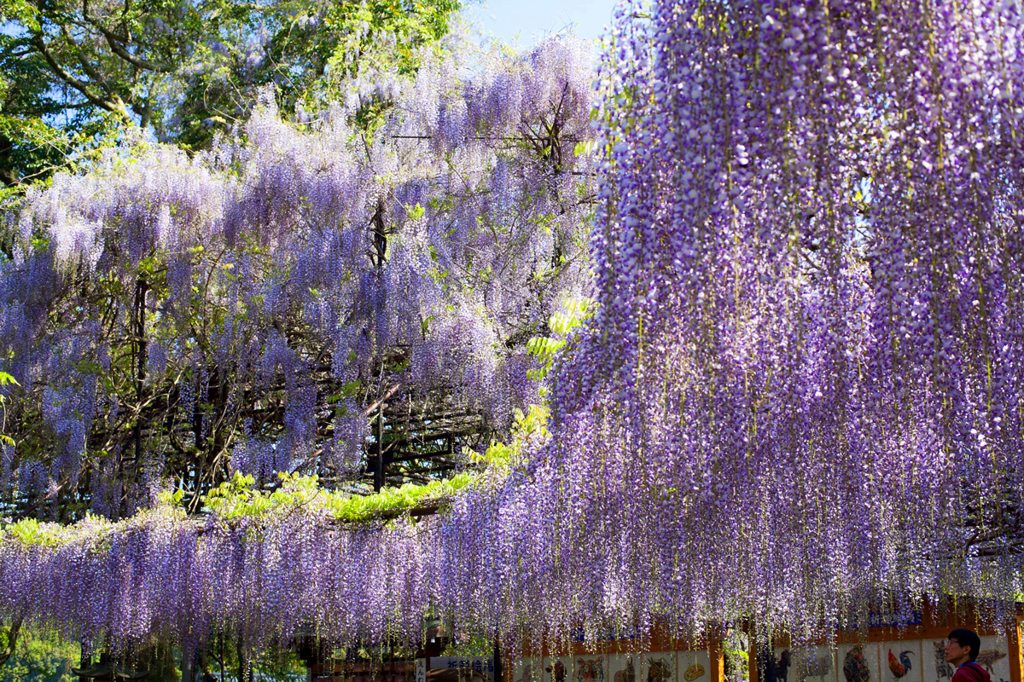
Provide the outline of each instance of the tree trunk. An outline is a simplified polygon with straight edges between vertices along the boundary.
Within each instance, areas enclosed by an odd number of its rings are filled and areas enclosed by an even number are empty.
[[[93,658],[91,644],[87,641],[83,639],[81,643],[81,654],[79,666],[80,671],[91,667]],[[79,676],[79,682],[91,682],[90,678]]]
[[[23,620],[23,616],[18,616],[12,623],[6,632],[6,646],[0,652],[0,666],[3,666],[13,654],[15,652],[18,637]]]

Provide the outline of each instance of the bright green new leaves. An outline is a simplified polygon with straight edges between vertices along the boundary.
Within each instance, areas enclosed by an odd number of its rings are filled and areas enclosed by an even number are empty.
[[[480,459],[488,463],[494,467],[505,470],[524,464],[529,454],[540,443],[546,442],[551,436],[547,428],[551,410],[545,406],[532,404],[526,413],[516,410],[513,437],[509,444],[493,441]]]
[[[593,301],[587,298],[568,300],[564,305],[564,312],[556,313],[549,319],[549,327],[553,336],[540,336],[531,338],[528,342],[527,348],[540,364],[541,368],[529,370],[529,377],[535,379],[544,379],[552,367],[559,351],[565,346],[567,337],[593,314]]]
[[[14,446],[15,442],[12,438],[4,433],[4,427],[6,424],[6,404],[7,400],[6,396],[0,394],[0,444],[7,446]],[[11,375],[4,372],[0,372],[0,387],[11,385],[20,385]]]
[[[281,474],[279,487],[272,491],[256,488],[254,477],[236,473],[231,481],[224,482],[206,496],[205,509],[219,518],[227,520],[245,518],[257,520],[271,514],[303,507],[308,511],[321,510],[338,520],[352,522],[392,518],[419,507],[436,507],[463,489],[480,479],[480,473],[460,473],[444,481],[434,481],[424,485],[406,484],[397,488],[385,488],[373,495],[361,496],[320,487],[317,477]]]

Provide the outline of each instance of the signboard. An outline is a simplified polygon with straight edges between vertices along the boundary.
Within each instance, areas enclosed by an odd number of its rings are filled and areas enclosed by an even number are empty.
[[[903,628],[916,625],[922,625],[923,619],[921,611],[912,611],[906,614],[902,614],[891,612],[873,612],[868,614],[868,626],[871,628],[886,627],[895,628]],[[851,618],[846,626],[845,630],[854,630],[858,629],[858,623],[856,618]]]
[[[471,657],[432,657],[428,660],[430,669],[446,669],[475,670],[483,675],[491,682],[495,682],[495,671],[494,660],[492,656],[475,656]],[[418,667],[417,670],[417,682],[421,682],[419,676]],[[423,681],[425,682],[425,672]]]

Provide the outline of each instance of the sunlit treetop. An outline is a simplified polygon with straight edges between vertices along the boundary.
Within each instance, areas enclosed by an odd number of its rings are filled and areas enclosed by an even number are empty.
[[[335,2],[261,0],[247,3],[220,0],[129,3],[94,0],[90,2],[11,0],[0,9],[0,67],[5,77],[0,83],[0,182],[14,187],[81,163],[83,150],[117,139],[124,126],[135,124],[152,131],[160,140],[196,150],[209,148],[213,137],[247,121],[262,89],[272,86],[283,116],[300,120],[322,111],[345,93],[344,84],[354,78],[411,77],[427,55],[443,50],[441,40],[458,21],[459,3],[450,0]],[[357,112],[364,123],[375,120],[391,101],[370,97]]]

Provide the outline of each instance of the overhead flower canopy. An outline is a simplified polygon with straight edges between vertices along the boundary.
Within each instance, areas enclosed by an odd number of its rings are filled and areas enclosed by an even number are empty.
[[[425,613],[450,619],[456,633],[495,636],[506,643],[547,634],[596,638],[612,629],[647,632],[656,625],[687,636],[740,619],[805,640],[853,624],[874,608],[907,613],[927,598],[964,594],[991,599],[987,618],[998,619],[1021,593],[1024,486],[1024,213],[1024,93],[1024,18],[1017,4],[966,1],[677,2],[621,6],[597,74],[604,99],[595,116],[606,154],[590,251],[595,314],[569,338],[552,373],[550,439],[532,445],[527,460],[462,491],[446,513],[417,522],[355,527],[338,523],[326,504],[288,504],[244,522],[211,515],[204,525],[162,508],[112,526],[87,521],[49,541],[46,530],[9,532],[0,548],[0,605],[79,633],[121,641],[159,629],[196,643],[220,627],[254,643],[285,640],[310,622],[329,641],[416,639]],[[487,101],[498,108],[511,99],[496,94]]]
[[[1022,209],[1022,15],[1017,4],[972,2],[656,2],[649,16],[639,4],[627,9],[602,64],[601,75],[612,92],[602,109],[611,150],[592,251],[596,273],[597,316],[566,357],[554,387],[553,440],[545,461],[552,478],[521,494],[544,513],[545,542],[552,574],[566,576],[564,606],[575,618],[641,622],[659,612],[685,632],[710,619],[743,617],[804,637],[829,631],[859,610],[887,605],[904,611],[926,594],[967,594],[1013,598],[1021,594],[1022,396],[1024,345]]]

